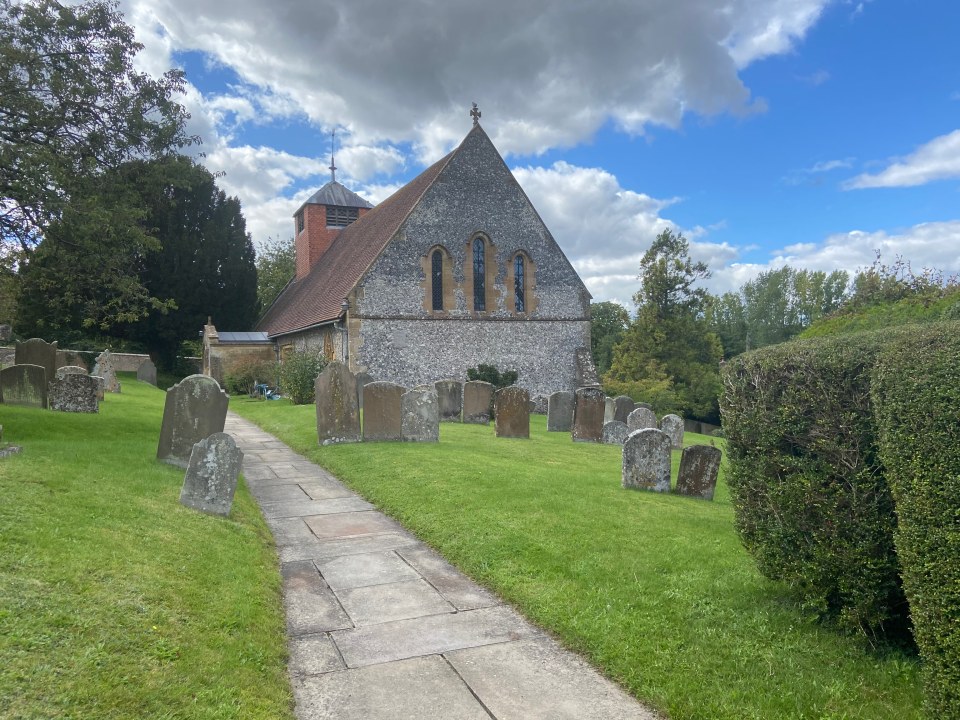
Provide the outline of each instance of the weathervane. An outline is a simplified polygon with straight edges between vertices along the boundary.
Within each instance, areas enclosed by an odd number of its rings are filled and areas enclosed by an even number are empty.
[[[331,177],[333,182],[337,181],[336,180],[335,173],[336,173],[336,169],[334,157],[335,151],[335,127],[331,133],[331,165],[328,167],[331,171]]]
[[[470,115],[473,119],[473,124],[478,126],[479,122],[479,118],[481,117],[481,113],[476,102],[472,102],[472,110],[470,111]]]

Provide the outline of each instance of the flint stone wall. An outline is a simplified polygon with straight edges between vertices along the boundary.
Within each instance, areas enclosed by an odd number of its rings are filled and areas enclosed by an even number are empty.
[[[160,460],[181,467],[186,467],[195,444],[215,433],[223,432],[229,398],[213,378],[198,374],[189,376],[167,390],[157,455]]]
[[[58,369],[58,377],[49,384],[49,404],[51,409],[57,411],[79,413],[98,413],[99,409],[99,381],[96,377],[85,374],[69,373],[65,374],[61,377]]]

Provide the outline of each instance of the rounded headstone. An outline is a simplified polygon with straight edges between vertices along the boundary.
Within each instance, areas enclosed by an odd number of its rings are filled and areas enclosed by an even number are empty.
[[[61,379],[67,375],[75,374],[78,375],[86,375],[88,374],[86,369],[80,366],[62,366],[56,370],[55,379]]]
[[[180,503],[203,512],[224,516],[229,516],[237,484],[237,478],[242,466],[243,452],[238,449],[234,440],[228,433],[216,432],[194,444],[191,451],[180,496]]]
[[[622,395],[614,398],[614,411],[613,420],[626,423],[629,415],[635,408],[635,402],[628,396]]]
[[[601,443],[606,444],[623,445],[630,432],[626,423],[615,420],[604,424],[602,432]]]
[[[684,420],[675,414],[668,414],[663,417],[660,422],[660,429],[670,437],[673,448],[680,448],[683,446],[684,426]]]
[[[655,413],[650,409],[638,406],[628,417],[627,422],[630,431],[641,429],[654,428],[658,428],[658,422]]]
[[[157,455],[158,459],[177,466],[186,467],[195,444],[213,434],[223,432],[229,398],[212,377],[196,374],[187,377],[167,390]]]

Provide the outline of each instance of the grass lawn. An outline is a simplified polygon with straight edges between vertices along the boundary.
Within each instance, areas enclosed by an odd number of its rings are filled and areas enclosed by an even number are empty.
[[[921,685],[916,661],[896,653],[871,653],[859,639],[839,635],[801,611],[785,588],[762,578],[736,537],[727,489],[721,482],[715,502],[621,489],[619,447],[572,443],[567,433],[547,433],[544,416],[532,416],[530,440],[495,439],[492,427],[443,423],[439,444],[382,443],[318,447],[314,407],[233,398],[230,406],[334,473],[425,540],[472,577],[520,607],[527,616],[584,655],[639,698],[679,720],[685,718],[849,718],[906,720],[921,717]],[[710,443],[707,436],[688,435],[687,442]]]
[[[184,472],[155,460],[165,394],[122,373],[123,394],[108,394],[98,415],[71,414],[0,405],[5,442],[23,446],[23,453],[0,461],[0,718],[264,718],[292,718],[280,584],[270,535],[241,481],[230,520],[210,517],[185,508],[177,503]]]

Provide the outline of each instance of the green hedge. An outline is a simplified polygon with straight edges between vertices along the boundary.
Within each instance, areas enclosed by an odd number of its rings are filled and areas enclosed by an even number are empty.
[[[896,522],[892,499],[878,455],[870,392],[870,372],[890,332],[788,342],[738,356],[724,365],[721,407],[731,469],[726,475],[734,504],[737,530],[765,576],[786,582],[800,591],[806,605],[846,628],[860,631],[872,638],[909,638],[908,620],[893,537]]]
[[[896,544],[903,567],[903,581],[915,627],[915,637],[924,662],[929,718],[960,718],[960,323],[950,321],[919,329],[910,337],[893,342],[881,356],[874,375],[873,396],[877,414],[881,457],[886,465],[899,517]]]

